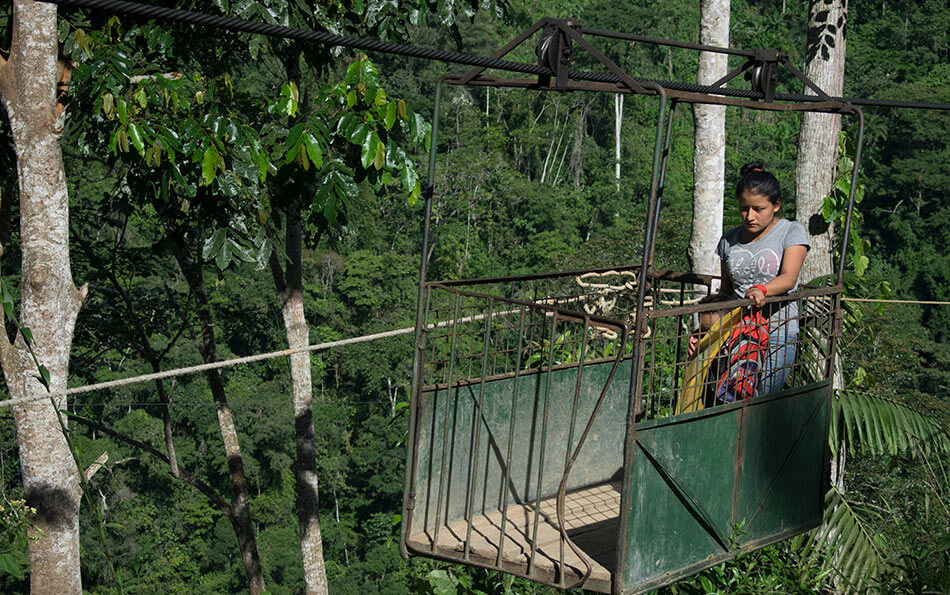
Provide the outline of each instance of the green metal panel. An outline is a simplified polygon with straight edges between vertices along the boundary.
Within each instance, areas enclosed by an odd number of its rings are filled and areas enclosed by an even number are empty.
[[[828,390],[817,389],[798,394],[791,398],[781,398],[768,402],[765,406],[751,407],[746,412],[741,455],[742,467],[739,478],[736,522],[744,522],[739,540],[741,546],[773,541],[775,535],[801,531],[802,527],[814,525],[822,515],[823,495],[827,489],[822,463],[827,442]]]
[[[821,522],[821,499],[825,490],[823,468],[829,410],[830,384],[822,382],[772,395],[679,416],[636,424],[628,478],[625,525],[621,527],[623,546],[619,583],[624,593],[637,593],[661,586],[734,556],[736,551],[753,549],[809,529]]]
[[[447,389],[424,391],[421,396],[421,411],[416,440],[417,473],[413,481],[416,497],[412,530],[431,529],[436,523],[440,485],[443,492],[439,517],[443,523],[464,517],[470,482],[474,487],[473,515],[499,508],[505,498],[510,502],[532,502],[537,495],[539,466],[543,449],[541,498],[555,494],[563,473],[568,446],[573,449],[607,380],[613,361],[584,365],[574,430],[574,444],[567,445],[577,372],[576,366],[552,370],[548,389],[548,373],[526,369],[517,380],[517,393],[514,377],[486,380],[481,391],[478,383]],[[629,363],[629,359],[618,366],[594,425],[570,477],[569,488],[595,484],[618,478],[622,465],[622,449],[629,392]],[[500,490],[508,445],[512,410],[515,416],[510,473],[507,490]],[[540,443],[546,393],[548,409],[545,444]],[[475,428],[479,428],[479,449],[474,453]],[[474,412],[480,400],[481,406],[476,425]],[[446,457],[445,472],[442,476],[443,451]],[[470,464],[473,459],[476,476],[472,477]]]

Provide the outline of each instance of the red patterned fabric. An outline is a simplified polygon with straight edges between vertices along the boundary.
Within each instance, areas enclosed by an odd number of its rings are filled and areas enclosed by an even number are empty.
[[[759,309],[750,310],[744,313],[741,319],[733,329],[716,363],[711,370],[710,379],[715,379],[715,401],[719,403],[728,403],[755,396],[760,372],[763,368],[769,344],[768,337],[768,323]]]

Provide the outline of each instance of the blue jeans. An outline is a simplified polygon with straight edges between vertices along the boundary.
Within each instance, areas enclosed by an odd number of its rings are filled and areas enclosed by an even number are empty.
[[[756,392],[759,397],[780,391],[794,363],[798,335],[789,335],[781,331],[769,334],[769,348],[760,377],[759,387]]]

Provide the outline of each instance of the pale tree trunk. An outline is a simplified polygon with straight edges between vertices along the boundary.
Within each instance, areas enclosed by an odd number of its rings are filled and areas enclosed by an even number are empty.
[[[307,595],[324,594],[328,592],[320,524],[318,513],[319,497],[314,428],[310,352],[300,352],[290,356],[296,443],[296,503],[306,590]],[[286,248],[287,252],[286,271],[283,270],[276,251],[271,254],[270,265],[281,303],[281,308],[289,349],[303,348],[309,345],[309,332],[303,305],[302,256],[302,225],[299,200],[294,200],[288,209],[286,219]]]
[[[717,244],[722,234],[725,155],[725,106],[695,104],[693,108],[695,130],[694,145],[694,186],[692,230],[688,252],[693,273],[716,275],[720,273],[719,258],[716,253]],[[701,44],[725,47],[729,45],[730,0],[703,0],[701,4],[701,19],[700,40]],[[728,66],[727,55],[711,52],[700,52],[697,81],[701,85],[712,84],[726,74]]]
[[[821,213],[822,200],[829,194],[834,182],[838,142],[841,125],[840,115],[832,114],[804,113],[802,118],[796,176],[796,218],[806,226],[811,246],[801,273],[802,281],[809,281],[819,276],[832,274],[833,269],[833,230],[828,228]],[[842,96],[845,62],[845,28],[847,17],[847,0],[811,0],[809,11],[808,40],[806,52],[805,75],[829,96]],[[806,93],[813,94],[807,87]]]
[[[75,321],[87,289],[76,290],[70,271],[68,244],[68,202],[61,148],[61,106],[57,106],[57,13],[54,5],[24,0],[14,0],[12,47],[7,61],[0,60],[0,91],[13,133],[16,154],[20,202],[21,276],[21,323],[32,331],[37,359],[50,372],[50,389],[55,393],[66,389],[69,356]],[[47,390],[36,379],[39,372],[20,334],[12,346],[5,336],[0,337],[0,359],[11,397],[39,399],[13,408],[26,503],[36,509],[34,540],[29,541],[30,587],[33,593],[81,594],[78,510],[81,495],[77,468],[69,450],[52,401],[45,397]],[[55,408],[66,408],[65,396],[55,398]]]
[[[616,187],[619,192],[620,189],[621,167],[621,133],[623,109],[624,95],[618,92],[615,96],[615,177]]]
[[[249,504],[248,489],[238,435],[226,395],[223,379],[218,368],[206,372],[216,410],[225,452],[231,490],[231,513],[228,517],[235,532],[248,580],[251,595],[259,595],[266,591]],[[188,246],[183,234],[172,231],[175,247],[176,260],[195,298],[195,308],[199,324],[200,335],[195,341],[205,363],[213,363],[218,361],[210,303],[204,281],[201,263],[188,257]]]
[[[823,200],[830,192],[834,182],[841,120],[839,115],[831,114],[806,113],[802,116],[796,177],[796,219],[806,225],[811,247],[802,268],[801,278],[806,281],[834,273],[834,230],[825,223],[821,211]],[[846,46],[847,0],[812,0],[810,4],[806,54],[805,75],[829,96],[842,96]],[[838,454],[831,462],[831,479],[843,493],[846,454],[842,444]],[[833,389],[841,389],[843,384],[839,355],[831,354],[835,359],[833,369]],[[806,93],[813,93],[806,88]]]

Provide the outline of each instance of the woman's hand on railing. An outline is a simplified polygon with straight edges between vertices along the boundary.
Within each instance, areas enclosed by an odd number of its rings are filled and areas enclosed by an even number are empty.
[[[700,340],[699,330],[689,336],[688,341],[687,357],[692,358],[695,353]]]

